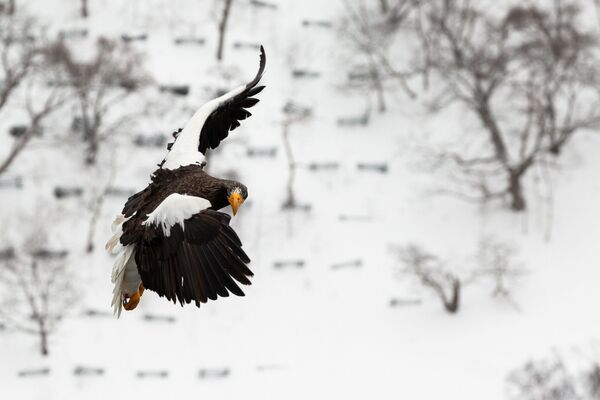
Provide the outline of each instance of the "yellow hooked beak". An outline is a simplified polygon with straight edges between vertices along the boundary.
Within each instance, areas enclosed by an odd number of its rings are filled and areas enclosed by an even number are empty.
[[[233,192],[228,198],[228,200],[231,206],[234,217],[235,216],[239,208],[244,201],[244,200],[240,194],[241,193]]]

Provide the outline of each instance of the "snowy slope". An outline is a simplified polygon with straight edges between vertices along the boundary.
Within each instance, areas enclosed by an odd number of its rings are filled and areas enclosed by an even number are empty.
[[[263,43],[267,53],[266,88],[248,120],[230,136],[211,160],[211,173],[222,174],[234,168],[249,189],[251,200],[232,221],[251,259],[255,277],[244,298],[230,297],[197,308],[173,306],[147,291],[138,309],[115,320],[109,316],[92,318],[83,313],[90,309],[110,312],[112,258],[102,251],[114,215],[119,212],[126,197],[108,197],[95,237],[96,251],[90,256],[83,251],[89,213],[85,200],[65,199],[58,207],[61,213],[53,241],[72,250],[69,263],[76,269],[81,298],[51,338],[49,358],[38,356],[36,337],[0,330],[0,382],[7,399],[156,399],[180,397],[232,399],[504,399],[506,374],[532,357],[543,357],[553,348],[587,350],[600,335],[597,247],[600,215],[599,138],[591,133],[578,136],[554,176],[554,210],[551,241],[545,241],[545,208],[533,195],[530,212],[518,216],[492,205],[484,209],[456,198],[431,194],[436,180],[414,167],[419,158],[410,144],[437,129],[458,130],[455,120],[431,120],[415,111],[419,107],[401,96],[386,115],[375,115],[367,127],[341,128],[335,123],[338,117],[361,115],[366,102],[338,90],[340,59],[335,56],[339,40],[335,29],[302,27],[302,19],[334,20],[340,9],[337,2],[279,0],[277,10],[256,9],[245,2],[235,3],[223,67],[215,64],[216,24],[212,2],[191,0],[90,1],[91,16],[87,22],[77,17],[78,8],[57,0],[30,0],[26,7],[53,30],[87,26],[93,38],[81,39],[80,47],[89,46],[97,34],[117,37],[124,33],[148,32],[149,40],[134,45],[146,55],[146,65],[158,83],[192,83],[192,92],[186,99],[158,98],[154,104],[160,115],[142,115],[136,130],[113,140],[121,145],[114,155],[118,169],[115,186],[140,189],[164,154],[162,149],[135,148],[130,137],[137,131],[168,134],[180,126],[211,93],[205,87],[226,81],[220,76],[221,67],[235,68],[230,88],[252,77],[258,62],[257,50],[232,48],[236,40]],[[489,234],[508,239],[520,247],[519,257],[529,272],[513,290],[520,311],[490,296],[491,287],[466,286],[458,315],[445,314],[438,300],[407,278],[399,279],[393,246],[414,242],[455,261],[474,253],[479,239]],[[10,173],[26,177],[24,191],[0,189],[0,218],[18,224],[21,216],[43,211],[55,184],[106,182],[108,172],[82,167],[80,146],[49,146],[41,139],[23,154]],[[298,202],[311,204],[311,211],[283,212],[287,167],[281,135],[282,108],[289,99],[313,107],[313,118],[290,129],[297,162],[338,161],[339,170],[315,172],[299,168],[295,185]],[[248,158],[246,146],[277,146],[275,159]],[[203,47],[175,47],[172,39],[180,35],[199,35],[208,41]],[[356,170],[357,162],[388,161],[389,174]],[[321,78],[300,80],[291,78],[290,67],[321,71]],[[48,366],[52,370],[47,377],[18,378],[18,370]],[[105,368],[103,376],[77,376],[72,373],[77,366]],[[420,306],[389,307],[391,298],[420,299]],[[275,261],[304,259],[304,268],[275,268]],[[229,369],[228,376],[199,378],[200,369]],[[168,378],[137,378],[137,371],[168,371]],[[361,259],[360,268],[331,269],[332,264]],[[175,317],[175,323],[143,319],[147,314]],[[106,151],[100,156],[104,162],[112,156]],[[343,220],[344,215],[357,216],[356,220]],[[186,106],[189,113],[174,109]]]

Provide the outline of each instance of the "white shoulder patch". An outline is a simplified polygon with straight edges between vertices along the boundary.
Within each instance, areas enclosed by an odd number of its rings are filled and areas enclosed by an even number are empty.
[[[160,226],[166,236],[170,236],[170,230],[175,224],[179,224],[183,227],[183,222],[195,214],[207,208],[211,207],[211,203],[206,199],[199,197],[173,193],[164,200],[149,214],[147,219],[143,224],[147,226],[151,225]]]

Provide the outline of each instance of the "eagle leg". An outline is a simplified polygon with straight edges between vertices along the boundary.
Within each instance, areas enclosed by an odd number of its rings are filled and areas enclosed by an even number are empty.
[[[142,283],[140,283],[139,288],[134,294],[130,296],[128,300],[124,300],[123,302],[123,306],[125,310],[130,311],[136,308],[139,303],[141,299],[141,297],[145,289]]]

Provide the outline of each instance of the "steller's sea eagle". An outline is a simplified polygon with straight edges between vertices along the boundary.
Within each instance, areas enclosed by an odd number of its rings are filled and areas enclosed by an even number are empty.
[[[112,305],[116,315],[120,316],[122,309],[133,310],[138,304],[145,288],[154,291],[160,296],[182,305],[194,302],[198,307],[209,299],[213,300],[233,294],[240,296],[245,295],[236,282],[248,285],[253,274],[247,265],[251,260],[242,249],[242,243],[229,224],[230,216],[218,210],[230,205],[234,216],[248,195],[247,188],[239,182],[212,177],[204,171],[204,154],[208,148],[215,149],[223,139],[245,119],[251,115],[246,109],[255,105],[259,100],[253,97],[263,90],[265,86],[257,86],[264,71],[266,59],[262,45],[258,72],[252,81],[204,104],[175,136],[175,141],[168,146],[169,152],[152,176],[148,186],[128,199],[121,213],[112,224],[113,235],[106,245],[108,252],[118,255],[112,271],[112,281],[114,285]]]

